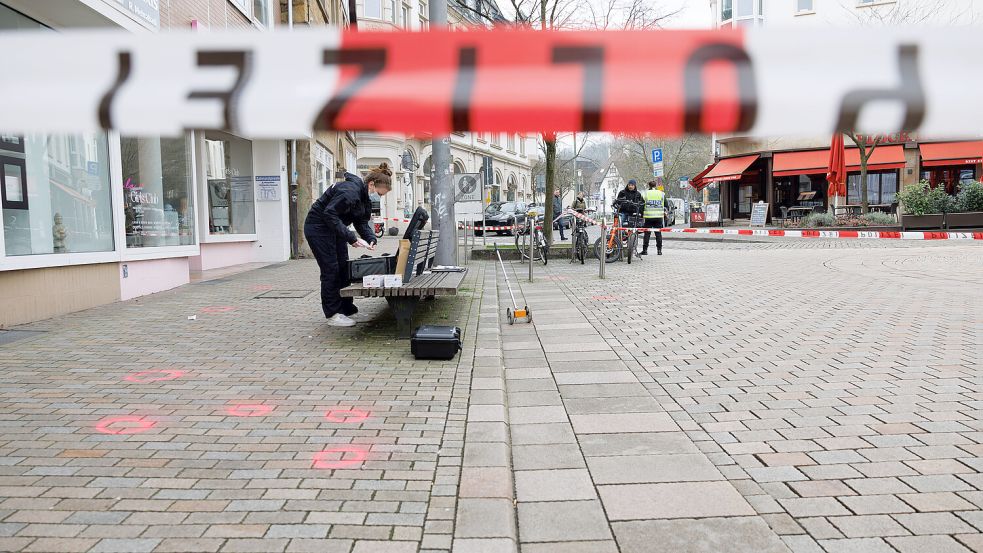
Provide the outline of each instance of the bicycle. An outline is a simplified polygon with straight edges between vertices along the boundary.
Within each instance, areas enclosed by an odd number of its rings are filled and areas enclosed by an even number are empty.
[[[595,256],[600,260],[610,263],[618,261],[627,253],[627,261],[631,264],[631,259],[638,256],[637,231],[629,230],[612,231],[607,237],[602,236],[595,241],[594,248]],[[619,213],[614,222],[616,227],[638,228],[640,216],[636,215],[630,215],[626,216]],[[623,201],[619,200],[614,203],[616,213]],[[643,204],[634,203],[637,210],[641,211]],[[628,251],[630,245],[632,250]],[[604,253],[602,258],[602,249]]]
[[[533,245],[533,261],[542,261],[545,266],[548,262],[549,247],[546,241],[542,228],[542,224],[541,220],[537,220],[531,231],[528,225],[518,230],[515,237],[515,246],[523,260],[529,260],[529,237],[532,233]]]
[[[585,264],[585,260],[588,255],[589,239],[586,228],[587,222],[574,216],[573,247],[576,258],[581,264]],[[571,258],[571,263],[574,261]]]

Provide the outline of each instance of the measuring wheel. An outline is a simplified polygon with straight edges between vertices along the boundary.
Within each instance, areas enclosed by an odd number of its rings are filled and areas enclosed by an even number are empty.
[[[526,319],[527,323],[531,323],[532,322],[532,318],[531,311],[528,307],[529,306],[525,306]]]
[[[509,325],[513,325],[515,321],[515,316],[511,308],[507,308],[507,318]]]

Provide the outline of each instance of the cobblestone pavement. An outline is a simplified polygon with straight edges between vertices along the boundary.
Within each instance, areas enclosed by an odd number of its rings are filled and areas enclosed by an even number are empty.
[[[596,279],[597,266],[550,262],[535,284],[521,283],[537,320],[534,329],[509,328],[518,335],[505,343],[505,365],[518,373],[508,384],[521,544],[562,538],[548,528],[567,522],[579,540],[599,540],[581,551],[723,551],[983,551],[983,513],[981,376],[983,371],[983,249],[976,244],[895,244],[839,240],[758,244],[666,244],[666,256],[607,266],[607,280]],[[547,462],[524,451],[526,439],[553,444]],[[522,411],[533,393],[542,408],[529,414]]]
[[[394,340],[394,326],[381,301],[363,302],[360,318],[375,321],[349,330],[326,327],[321,316],[314,261],[292,262],[24,327],[43,332],[0,348],[0,551],[243,551],[392,552],[417,551],[420,546],[450,549],[483,269],[476,265],[457,300],[439,300],[424,308],[425,319],[463,326],[467,337],[464,355],[452,362],[415,362],[406,343]],[[297,299],[253,299],[269,291],[301,291]]]
[[[460,296],[422,305],[420,321],[464,327],[466,349],[452,362],[414,361],[380,299],[360,301],[362,324],[350,330],[326,327],[319,312],[314,262],[292,262],[23,327],[29,337],[0,346],[0,551],[248,551],[530,553],[945,551],[983,551],[980,373],[983,368],[983,250],[978,244],[789,240],[773,243],[666,242],[666,256],[607,266],[607,280],[597,279],[597,262],[582,266],[554,260],[529,284],[522,265],[508,265],[519,304],[532,307],[534,323],[506,324],[503,310],[512,304],[500,270],[492,262],[472,263]],[[298,298],[256,298],[270,291]]]

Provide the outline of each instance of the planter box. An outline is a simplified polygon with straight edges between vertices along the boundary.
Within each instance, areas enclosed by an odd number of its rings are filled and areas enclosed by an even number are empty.
[[[920,216],[910,215],[902,215],[901,221],[903,230],[933,230],[942,229],[944,224],[944,214],[929,214]]]
[[[946,214],[946,229],[965,228],[983,228],[983,212],[968,212],[964,213],[952,213]]]

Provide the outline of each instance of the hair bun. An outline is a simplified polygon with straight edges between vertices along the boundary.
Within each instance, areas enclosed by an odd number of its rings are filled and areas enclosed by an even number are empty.
[[[383,173],[384,174],[391,177],[392,176],[392,172],[389,167],[387,162],[382,162],[373,172]]]

